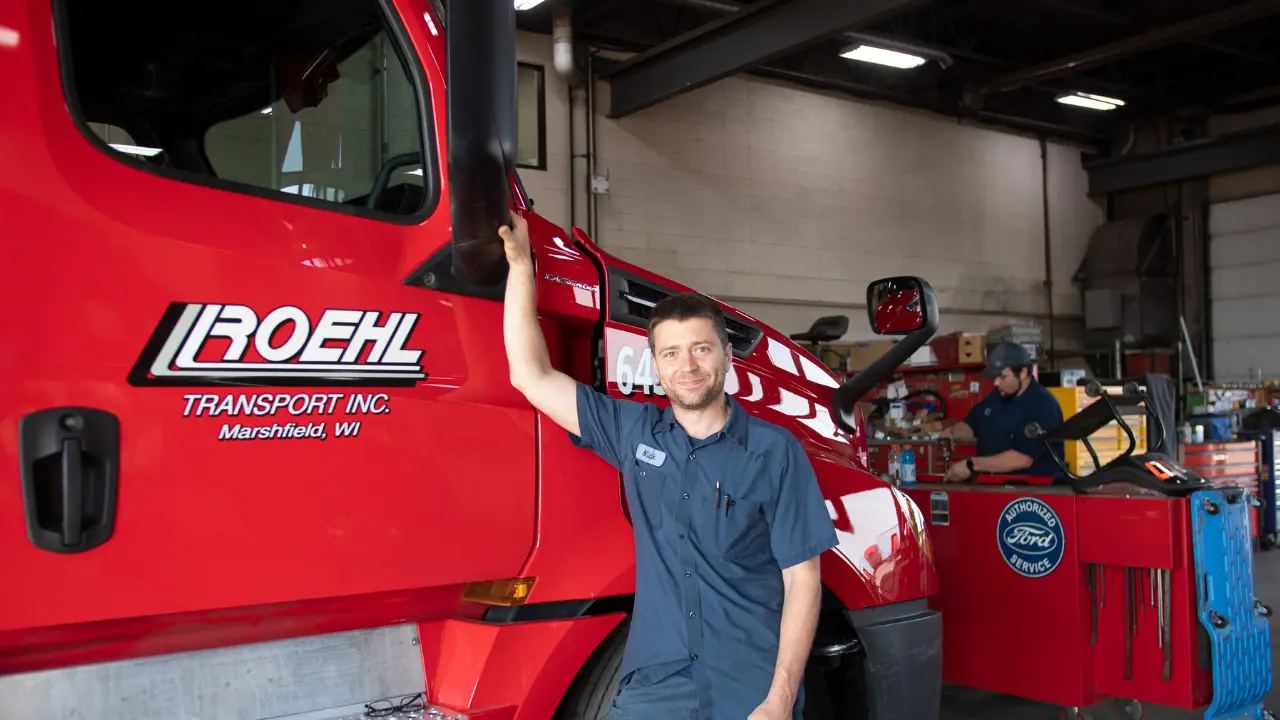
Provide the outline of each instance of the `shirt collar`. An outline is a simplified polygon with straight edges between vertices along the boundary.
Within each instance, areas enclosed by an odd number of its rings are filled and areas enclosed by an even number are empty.
[[[746,448],[748,429],[747,412],[732,395],[726,393],[725,398],[729,408],[729,416],[725,426],[717,433],[707,438],[708,441],[713,440],[722,434],[734,439],[741,447]],[[673,430],[679,426],[672,407],[669,403],[664,409],[655,429],[658,432],[665,432]]]

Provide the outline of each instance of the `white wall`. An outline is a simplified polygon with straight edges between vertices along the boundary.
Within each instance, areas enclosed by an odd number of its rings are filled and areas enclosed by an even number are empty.
[[[1210,289],[1213,380],[1217,382],[1246,382],[1256,378],[1259,371],[1262,379],[1280,379],[1280,285],[1275,281],[1280,269],[1280,193],[1246,199],[1215,203],[1210,206]]]
[[[867,281],[894,274],[919,274],[932,284],[944,309],[943,330],[981,331],[1015,313],[1046,313],[1040,146],[1034,137],[963,125],[951,119],[747,77],[736,76],[617,121],[608,119],[609,84],[596,85],[598,173],[609,177],[609,195],[600,198],[598,242],[610,252],[723,299],[788,333],[802,331],[821,314],[850,314],[849,340],[871,337],[862,311],[847,306],[863,302]],[[1085,197],[1087,184],[1077,148],[1049,143],[1049,193],[1055,315],[1079,315],[1079,295],[1070,282],[1093,229],[1105,219],[1102,208]],[[568,225],[568,92],[552,68],[550,37],[523,34],[517,47],[521,59],[547,65],[548,171],[520,173],[544,216]],[[1076,342],[1057,323],[1059,347]],[[586,216],[579,196],[577,219],[584,226]],[[579,163],[576,184],[583,185],[583,165]],[[965,315],[961,309],[990,313]]]

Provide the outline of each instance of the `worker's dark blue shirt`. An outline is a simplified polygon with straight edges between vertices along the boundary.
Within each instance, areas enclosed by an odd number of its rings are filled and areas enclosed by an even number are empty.
[[[977,456],[991,456],[1013,449],[1032,458],[1032,466],[1013,474],[1050,476],[1059,475],[1061,471],[1042,440],[1028,438],[1024,428],[1033,421],[1046,432],[1055,430],[1064,422],[1061,406],[1049,390],[1032,377],[1026,390],[1020,395],[1010,398],[1002,397],[995,388],[978,404],[971,409],[964,421],[973,430],[977,443]],[[1064,454],[1062,441],[1056,441],[1053,445],[1056,454],[1060,457]]]
[[[781,570],[814,557],[838,544],[834,526],[811,465],[797,438],[785,429],[750,415],[729,395],[730,416],[723,430],[701,440],[691,438],[676,421],[672,410],[652,404],[611,398],[579,383],[577,401],[581,438],[570,435],[577,446],[590,449],[621,471],[635,536],[636,593],[632,623],[621,669],[622,676],[637,669],[650,682],[692,663],[701,718],[746,718],[767,696],[776,667],[784,589]]]

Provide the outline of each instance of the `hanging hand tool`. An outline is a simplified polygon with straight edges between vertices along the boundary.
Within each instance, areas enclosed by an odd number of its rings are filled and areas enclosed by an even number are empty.
[[[1087,565],[1087,584],[1089,592],[1091,621],[1091,633],[1090,646],[1096,645],[1098,624],[1097,588],[1096,575],[1100,567],[1091,563]]]
[[[1164,653],[1163,679],[1167,681],[1171,676],[1171,604],[1171,578],[1168,570],[1160,570],[1160,603],[1161,625],[1161,647]]]
[[[1126,665],[1125,680],[1131,679],[1133,666],[1133,640],[1136,610],[1135,603],[1135,574],[1133,569],[1125,567],[1125,612],[1126,634]]]
[[[1133,678],[1133,608],[1128,606],[1133,602],[1133,571],[1125,567],[1124,575],[1124,679]]]
[[[1155,591],[1157,595],[1157,610],[1158,616],[1157,620],[1158,634],[1158,645],[1162,650],[1164,646],[1164,618],[1163,603],[1164,599],[1162,579],[1163,571],[1159,569],[1155,570],[1156,576]]]

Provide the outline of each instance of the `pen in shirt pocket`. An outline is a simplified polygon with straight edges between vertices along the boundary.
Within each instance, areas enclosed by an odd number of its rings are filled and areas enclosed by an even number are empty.
[[[718,511],[721,501],[721,486],[718,480],[716,483],[716,494],[715,507]]]

